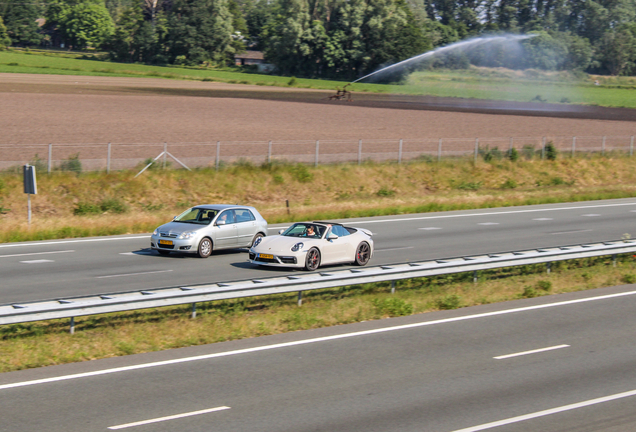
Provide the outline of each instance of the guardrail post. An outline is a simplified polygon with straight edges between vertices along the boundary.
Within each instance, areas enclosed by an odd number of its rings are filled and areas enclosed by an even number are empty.
[[[395,280],[392,280],[391,283],[391,293],[394,294],[395,292],[395,284],[396,286]]]
[[[217,141],[216,153],[215,168],[218,172],[219,169],[220,157],[220,141]]]
[[[319,162],[319,140],[316,141],[315,156],[315,167],[317,167]]]
[[[362,141],[363,140],[359,139],[358,144],[358,165],[362,164],[361,163],[362,151]]]
[[[572,157],[576,156],[575,155],[576,141],[576,136],[573,136],[572,147]]]
[[[551,262],[548,262],[546,265],[546,269],[548,274],[550,274],[551,270]]]
[[[302,291],[299,291],[298,293],[298,297],[297,302],[298,306],[302,306]]]
[[[271,163],[272,147],[272,143],[271,139],[268,143],[268,148],[267,163],[269,164]]]
[[[109,141],[107,149],[107,173],[110,173],[111,154],[111,144]]]
[[[191,314],[191,318],[194,319],[196,318],[196,303],[192,303]]]
[[[612,256],[613,267],[616,267],[617,263],[617,256],[618,255],[614,254]]]
[[[69,331],[71,335],[73,335],[75,331],[75,318],[73,317],[71,317],[70,322],[70,329]]]
[[[50,143],[48,147],[48,166],[47,171],[50,175],[51,172],[52,166],[52,144]]]
[[[477,271],[475,271],[477,270],[473,271],[473,283],[477,283],[478,278],[477,275]]]
[[[442,148],[442,138],[440,138],[438,144],[438,162],[442,161],[441,160]]]

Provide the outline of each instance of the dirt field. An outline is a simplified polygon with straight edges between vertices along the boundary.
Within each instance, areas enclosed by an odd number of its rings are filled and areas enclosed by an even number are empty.
[[[354,102],[327,100],[331,92],[309,90],[144,78],[79,77],[46,75],[0,74],[0,144],[13,145],[56,143],[140,143],[295,140],[421,139],[529,136],[628,136],[636,134],[636,110],[591,108],[578,110],[554,110],[550,107],[534,104],[502,104],[494,102],[455,99],[413,98],[382,95],[354,94]]]

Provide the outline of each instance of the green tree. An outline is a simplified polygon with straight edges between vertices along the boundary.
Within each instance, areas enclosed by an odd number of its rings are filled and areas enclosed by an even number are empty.
[[[233,17],[229,10],[228,0],[175,0],[172,7],[172,11],[167,20],[167,48],[170,62],[194,65],[209,62],[220,64],[233,62],[233,57],[235,50],[232,44],[232,36],[234,32],[232,25]]]
[[[9,36],[8,35],[7,30],[2,19],[2,17],[0,17],[0,50],[5,50],[11,44],[11,40]]]
[[[77,49],[84,49],[90,46],[95,47],[99,47],[108,40],[114,31],[114,24],[110,15],[103,2],[98,0],[92,1],[58,1],[49,4],[46,12],[47,24],[49,28],[56,28],[62,38],[68,46]]]
[[[40,16],[40,9],[36,3],[25,2],[22,0],[8,0],[4,5],[2,16],[7,33],[11,40],[11,44],[15,46],[29,46],[39,44],[42,38],[36,21]]]
[[[628,26],[623,26],[612,32],[608,32],[604,35],[599,44],[599,54],[598,59],[602,65],[600,67],[612,75],[622,75],[629,74],[635,70],[636,60],[636,38]]]

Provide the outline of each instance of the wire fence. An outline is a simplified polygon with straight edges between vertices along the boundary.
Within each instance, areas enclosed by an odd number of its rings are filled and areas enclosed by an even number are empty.
[[[111,171],[135,169],[144,170],[152,165],[189,169],[193,168],[210,167],[218,169],[226,165],[241,163],[260,164],[281,162],[310,164],[316,166],[320,164],[378,162],[394,161],[400,163],[412,160],[441,160],[445,158],[455,158],[506,157],[515,151],[520,158],[546,158],[546,148],[553,148],[563,157],[596,154],[607,156],[620,154],[634,156],[634,136],[543,136],[539,137],[407,139],[362,140],[274,141],[247,142],[242,141],[138,143],[103,143],[69,144],[58,143],[15,145],[0,145],[0,170],[11,170],[28,163],[37,167],[39,172],[60,170],[75,171]]]

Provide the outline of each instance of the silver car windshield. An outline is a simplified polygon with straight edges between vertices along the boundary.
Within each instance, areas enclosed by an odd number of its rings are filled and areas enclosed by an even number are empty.
[[[326,228],[325,226],[307,223],[298,223],[293,225],[281,234],[283,236],[293,237],[314,238],[322,238]]]
[[[192,208],[187,210],[183,213],[176,217],[175,217],[174,221],[185,223],[189,223],[203,225],[207,225],[211,223],[211,222],[217,214],[218,210],[199,208]]]

